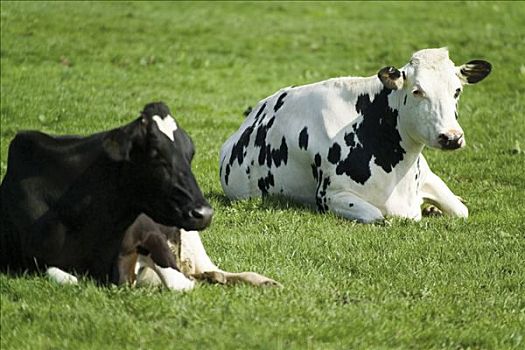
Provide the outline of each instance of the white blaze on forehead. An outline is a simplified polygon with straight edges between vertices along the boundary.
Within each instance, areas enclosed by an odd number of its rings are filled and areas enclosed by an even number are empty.
[[[159,117],[161,116],[156,115],[151,118],[156,122],[159,129],[164,134],[173,141],[174,141],[174,139],[173,132],[177,130],[177,125],[174,119],[169,114],[164,118]]]

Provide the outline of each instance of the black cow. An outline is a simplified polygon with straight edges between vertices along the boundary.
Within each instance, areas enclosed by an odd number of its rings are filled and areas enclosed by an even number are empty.
[[[54,137],[35,131],[17,133],[9,148],[8,169],[0,187],[1,208],[0,269],[11,272],[48,270],[48,273],[59,271],[58,277],[66,275],[61,270],[88,275],[102,283],[119,283],[117,262],[125,231],[142,212],[159,223],[191,230],[202,230],[210,224],[213,211],[201,192],[191,170],[191,162],[194,152],[192,141],[186,133],[178,127],[166,105],[159,102],[146,105],[139,118],[123,127],[85,137],[70,136]],[[167,245],[157,244],[160,239],[166,242],[166,236],[137,240],[136,247],[143,254],[151,253],[154,263],[169,274],[177,273],[176,266],[169,262],[156,261],[152,250],[167,249]]]

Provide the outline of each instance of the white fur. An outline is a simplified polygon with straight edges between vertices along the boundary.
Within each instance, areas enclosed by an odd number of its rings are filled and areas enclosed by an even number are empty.
[[[151,118],[157,123],[157,125],[160,131],[166,135],[170,140],[174,141],[174,137],[173,132],[177,130],[179,128],[178,127],[174,119],[169,115],[167,115],[164,119],[159,116],[156,115]]]
[[[77,278],[74,276],[58,268],[54,267],[49,267],[46,271],[47,276],[52,280],[60,284],[77,284],[78,282]]]
[[[180,258],[182,270],[186,273],[192,274],[201,273],[209,271],[220,271],[218,267],[213,263],[207,254],[200,238],[199,232],[195,231],[189,231],[181,230],[181,241]]]
[[[148,256],[139,255],[136,267],[139,271],[137,278],[137,285],[145,285],[147,284],[158,285],[159,281],[169,289],[180,291],[188,291],[194,288],[195,282],[189,279],[180,272],[172,268],[162,268],[155,264],[152,259]],[[157,278],[151,273],[151,271],[155,273]]]

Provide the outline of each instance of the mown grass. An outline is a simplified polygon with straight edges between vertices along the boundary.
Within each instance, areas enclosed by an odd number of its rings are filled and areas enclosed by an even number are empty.
[[[154,289],[100,288],[88,280],[75,287],[61,287],[37,277],[13,278],[1,274],[1,349],[183,348],[242,349],[323,349],[374,348],[525,349],[525,228],[525,158],[524,153],[525,7],[523,3],[236,3],[95,3],[1,2],[1,173],[5,174],[7,145],[19,129],[38,129],[52,133],[87,134],[122,124],[134,118],[145,103],[158,99],[167,102],[196,143],[197,153],[193,169],[216,211],[213,226],[202,234],[209,255],[226,270],[255,270],[281,281],[285,289],[264,289],[202,285],[191,293],[183,294]],[[474,58],[488,59],[495,67],[489,79],[465,90],[460,105],[460,121],[467,135],[468,148],[457,153],[424,151],[432,168],[457,193],[467,200],[471,215],[467,221],[444,218],[427,218],[418,223],[392,219],[383,225],[360,225],[329,215],[320,215],[282,200],[253,200],[231,203],[223,196],[218,177],[218,154],[221,144],[243,122],[242,110],[282,87],[306,83],[343,75],[372,75],[385,65],[403,66],[415,49],[448,46],[454,61],[459,64]]]

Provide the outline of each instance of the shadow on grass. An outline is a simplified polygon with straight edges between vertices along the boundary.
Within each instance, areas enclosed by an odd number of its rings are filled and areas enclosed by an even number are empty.
[[[219,203],[222,206],[230,206],[232,201],[226,196],[221,192],[213,191],[204,194],[204,197],[210,201],[214,201]]]
[[[277,194],[241,200],[238,201],[243,202],[250,203],[248,210],[253,209],[268,210],[285,210],[309,213],[310,214],[332,217],[345,224],[351,223],[353,225],[365,225],[381,227],[389,227],[395,225],[407,226],[414,225],[414,221],[410,219],[393,217],[388,217],[373,223],[365,224],[361,223],[356,220],[347,219],[340,216],[331,211],[322,212],[318,211],[315,207],[307,204],[297,202],[278,194]],[[236,201],[229,199],[223,192],[217,191],[206,192],[205,197],[222,206],[228,207],[233,205]]]
[[[270,195],[266,196],[249,199],[241,200],[242,201],[250,201],[259,202],[257,206],[261,209],[279,209],[277,210],[289,209],[301,211],[306,211],[312,213],[320,214],[315,208],[306,204],[300,203],[292,200],[288,198],[281,195]],[[205,197],[210,200],[216,202],[222,206],[231,206],[234,201],[229,199],[224,193],[216,191],[213,191],[205,193]]]

